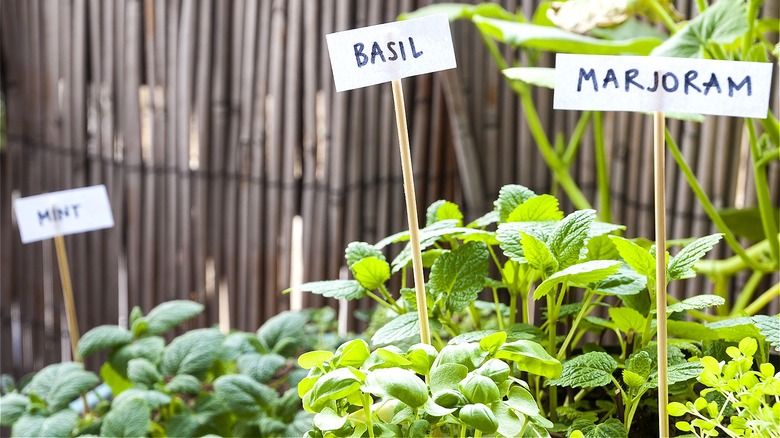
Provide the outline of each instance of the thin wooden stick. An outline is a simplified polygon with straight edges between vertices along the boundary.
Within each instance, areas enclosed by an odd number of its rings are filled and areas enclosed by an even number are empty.
[[[658,383],[659,436],[664,437],[669,437],[669,427],[667,411],[668,398],[667,341],[666,286],[666,265],[665,261],[666,245],[666,226],[665,219],[666,211],[665,188],[665,119],[663,113],[655,111],[654,116],[654,177],[655,211],[656,265],[656,300],[657,322]]]
[[[54,237],[57,258],[63,292],[67,320],[73,357],[75,361],[80,362],[81,360],[77,353],[79,334],[75,304],[72,287],[69,267],[64,240],[61,234]]]
[[[395,110],[403,177],[405,198],[412,250],[413,270],[419,321],[421,343],[431,344],[427,310],[421,250],[414,184],[410,149],[402,84],[400,78],[392,81],[393,98]]]

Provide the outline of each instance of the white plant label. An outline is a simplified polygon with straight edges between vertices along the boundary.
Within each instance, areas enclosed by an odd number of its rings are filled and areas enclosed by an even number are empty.
[[[608,56],[556,54],[554,104],[554,109],[621,111],[653,111],[765,118],[768,110],[772,72],[772,63],[744,62],[681,58],[634,56]]]
[[[456,63],[448,19],[446,14],[438,14],[420,18],[377,25],[328,34],[326,38],[336,90],[343,91],[360,88],[407,77],[449,69],[456,67]]]
[[[14,209],[20,232],[22,242],[26,244],[54,237],[58,235],[67,235],[114,227],[114,221],[106,189],[103,184],[87,187],[48,193],[22,198],[14,199]]]

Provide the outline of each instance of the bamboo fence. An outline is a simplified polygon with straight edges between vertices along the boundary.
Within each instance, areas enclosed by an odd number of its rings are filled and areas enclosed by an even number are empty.
[[[293,267],[304,281],[337,278],[344,263],[343,249],[350,240],[374,242],[406,226],[390,84],[336,94],[323,37],[326,33],[395,20],[398,14],[431,3],[426,0],[213,0],[0,0],[0,81],[7,125],[0,153],[0,371],[17,376],[69,358],[68,335],[51,241],[22,245],[11,212],[12,198],[96,184],[107,185],[116,224],[112,229],[66,237],[81,333],[100,324],[126,324],[130,308],[140,306],[145,312],[166,299],[191,299],[206,304],[206,313],[191,325],[221,325],[254,331],[266,319],[290,307],[289,297],[280,292],[290,286]],[[486,212],[503,184],[520,183],[540,193],[551,189],[551,177],[527,130],[517,98],[500,75],[472,24],[457,22],[451,25],[459,68],[405,80],[419,211],[441,197],[459,203],[470,220]],[[627,235],[653,238],[650,117],[637,114],[607,113],[605,117],[614,221],[627,225]],[[732,119],[708,117],[704,124],[669,121],[670,128],[707,191],[720,207],[755,205],[742,128]],[[669,238],[700,236],[715,231],[670,157],[669,166]],[[589,133],[571,169],[592,203],[597,200],[592,137]],[[552,110],[550,91],[537,89],[534,97],[547,132],[572,132],[576,115]],[[532,13],[534,1],[502,0],[504,8]],[[706,283],[696,280],[674,291],[679,295],[700,294]],[[336,304],[317,296],[304,296],[305,308]],[[776,165],[770,168],[772,193],[780,193],[780,174]],[[302,236],[297,240],[291,237],[293,216],[301,216]],[[677,1],[677,8],[687,15],[695,14],[693,2]],[[767,2],[764,15],[777,16],[778,2]],[[293,264],[299,239],[302,263]],[[517,60],[517,53],[505,48],[505,55]]]

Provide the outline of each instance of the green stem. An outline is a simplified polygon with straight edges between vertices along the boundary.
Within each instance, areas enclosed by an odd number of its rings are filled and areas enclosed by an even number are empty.
[[[496,315],[498,327],[499,330],[505,330],[505,325],[502,313],[500,307],[500,302],[498,297],[498,293],[496,288],[492,288],[493,298],[494,299]]]
[[[739,254],[726,259],[718,260],[700,260],[695,263],[695,269],[697,273],[710,277],[723,276],[732,276],[746,269],[751,268],[761,272],[765,274],[773,271],[771,263],[759,264],[760,269],[750,266]],[[749,257],[750,260],[754,260],[758,263],[769,257],[769,238],[762,241],[746,249],[745,252]],[[780,243],[780,234],[776,238]]]
[[[581,115],[573,131],[568,143],[565,151],[562,157],[563,162],[568,166],[571,164],[581,144],[581,141],[588,124],[593,114],[593,111],[584,111]]]
[[[696,2],[697,8],[699,13],[703,12],[707,7],[707,5],[706,0],[696,0]]]
[[[759,147],[754,125],[751,119],[746,119],[745,122],[749,135],[749,141],[751,152],[753,159],[753,168],[754,183],[758,201],[762,225],[764,230],[765,236],[774,236],[778,234],[778,230],[777,225],[774,220],[773,207],[767,181],[766,167],[758,165],[762,154]],[[780,269],[780,245],[775,239],[770,239],[769,243],[772,256],[776,269]]]
[[[479,429],[475,429],[474,438],[480,438],[482,437],[482,433]]]
[[[744,309],[744,313],[751,316],[756,314],[760,310],[766,306],[774,300],[780,298],[780,283],[776,283]]]
[[[742,58],[745,59],[754,41],[754,34],[758,13],[758,9],[763,0],[750,0],[748,3],[748,8],[747,17],[748,29],[742,38]]]
[[[562,360],[566,356],[566,351],[574,335],[577,331],[578,326],[585,314],[589,313],[590,302],[593,296],[593,292],[588,288],[582,301],[582,307],[578,313],[564,341],[559,349],[557,357],[558,360]]]
[[[763,277],[764,273],[754,271],[739,294],[732,307],[731,308],[731,316],[737,317],[745,307],[746,307],[753,297],[755,290]]]
[[[558,307],[556,307],[556,298],[555,294],[551,292],[546,295],[547,302],[548,324],[547,328],[548,334],[548,352],[551,356],[556,354],[557,323],[558,315]],[[549,387],[549,410],[550,420],[554,423],[558,421],[557,416],[557,407],[558,403],[557,396],[557,387]]]
[[[511,295],[510,293],[509,314],[509,320],[512,324],[516,323],[516,318],[517,310],[516,312],[517,300],[517,293],[512,293]]]
[[[764,270],[764,268],[755,260],[748,255],[739,243],[731,230],[725,223],[704,191],[690,167],[689,167],[676,143],[667,127],[665,133],[666,143],[668,148],[672,154],[675,161],[685,177],[688,183],[702,207],[708,215],[710,219],[724,236],[724,239],[733,251],[743,259],[747,265],[756,270]]]
[[[370,438],[374,438],[373,424],[371,408],[371,402],[370,397],[367,393],[363,393],[362,396],[363,407],[365,414],[368,431]]]
[[[630,431],[631,425],[637,409],[640,404],[641,397],[644,392],[641,392],[631,399],[631,406],[627,412],[626,411],[626,416],[624,420],[625,427],[627,431]]]
[[[609,173],[609,165],[607,159],[605,142],[603,130],[603,118],[601,112],[594,112],[594,144],[596,160],[597,180],[599,195],[599,215],[601,220],[612,223],[610,186]]]
[[[467,426],[464,424],[462,424],[460,434],[460,438],[465,438],[467,437],[467,433],[466,432]]]
[[[677,25],[669,14],[667,10],[656,0],[650,0],[645,4],[649,4],[650,8],[655,12],[665,26],[670,32],[671,34],[675,33],[677,29]]]
[[[725,277],[721,276],[711,278],[714,282],[714,294],[724,299],[725,305],[716,307],[716,314],[719,316],[726,316],[728,312],[729,304],[728,305],[729,298],[729,294],[728,287],[729,279]]]
[[[472,322],[472,326],[475,330],[479,330],[480,328],[480,318],[476,308],[473,302],[468,306],[470,317],[471,315]]]
[[[384,307],[397,313],[403,313],[401,308],[400,307],[392,305],[377,295],[370,291],[366,291],[366,295],[371,298]]]

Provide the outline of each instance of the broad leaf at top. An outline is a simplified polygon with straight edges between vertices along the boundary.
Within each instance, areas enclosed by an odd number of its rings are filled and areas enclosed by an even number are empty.
[[[552,386],[560,386],[577,388],[582,387],[586,388],[591,387],[605,386],[611,382],[612,374],[617,367],[617,362],[605,352],[590,352],[575,357],[567,362],[563,366],[563,370],[559,378],[548,381],[548,384]]]
[[[594,221],[596,212],[593,210],[580,210],[572,213],[558,223],[548,241],[549,247],[558,262],[561,269],[574,265],[579,260],[584,247],[589,235],[591,225]]]
[[[553,196],[544,194],[536,196],[530,198],[516,207],[507,217],[506,222],[525,222],[548,221],[557,221],[563,219],[563,213],[559,208],[559,201]]]
[[[536,195],[532,190],[520,185],[513,185],[509,184],[502,187],[499,191],[498,199],[494,203],[495,210],[499,213],[499,222],[506,222],[510,214],[520,205]]]
[[[696,274],[693,269],[693,265],[717,244],[722,239],[722,234],[714,234],[699,238],[687,245],[676,255],[670,258],[667,268],[668,281],[695,277]]]
[[[385,258],[381,251],[373,245],[365,242],[356,242],[358,241],[349,243],[345,250],[345,258],[347,262],[347,266],[351,269],[355,263],[369,257],[375,257],[381,260],[385,260]]]
[[[733,42],[748,30],[747,9],[747,2],[740,0],[719,0],[699,15],[690,21],[681,29],[652,51],[651,55],[658,56],[693,58],[703,58],[707,46],[711,44],[728,44]]]
[[[487,262],[489,254],[485,245],[480,242],[469,242],[448,253],[443,254],[435,261],[430,274],[429,285],[435,294],[444,294],[448,310],[456,312],[462,310],[475,300],[484,286],[484,280],[487,275]]]
[[[372,256],[363,259],[352,265],[352,270],[356,280],[360,283],[362,287],[368,290],[372,290],[377,289],[385,283],[391,277],[390,269],[390,265],[383,259]]]

